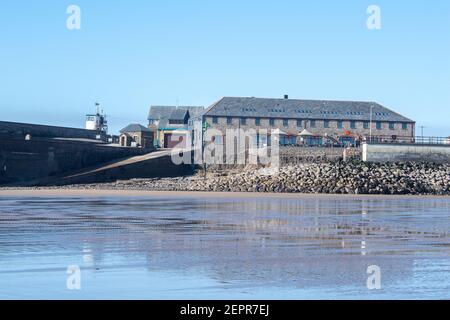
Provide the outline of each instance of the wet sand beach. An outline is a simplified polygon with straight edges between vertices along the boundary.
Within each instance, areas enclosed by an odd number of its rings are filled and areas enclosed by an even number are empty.
[[[107,196],[130,197],[154,196],[169,197],[214,198],[282,198],[294,199],[298,198],[349,199],[400,199],[417,198],[421,199],[426,198],[437,198],[450,199],[450,197],[445,195],[366,195],[344,194],[321,194],[285,193],[265,193],[243,192],[212,192],[190,191],[174,191],[130,190],[87,189],[83,188],[77,189],[75,185],[72,189],[58,188],[0,188],[0,197],[4,196],[45,197],[60,197],[83,196],[88,197]]]
[[[450,197],[272,194],[164,192],[98,190],[23,190],[0,190],[0,298],[11,299],[293,299],[450,299]],[[381,290],[370,290],[367,286],[369,266],[378,266],[381,271]],[[79,266],[81,290],[69,290],[67,269],[72,266]]]

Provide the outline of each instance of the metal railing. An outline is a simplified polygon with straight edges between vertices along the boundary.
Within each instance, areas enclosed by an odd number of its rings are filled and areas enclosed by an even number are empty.
[[[414,137],[408,136],[391,136],[384,135],[378,136],[366,137],[363,142],[373,143],[390,144],[409,144],[430,145],[450,145],[450,137],[438,137],[418,136]]]

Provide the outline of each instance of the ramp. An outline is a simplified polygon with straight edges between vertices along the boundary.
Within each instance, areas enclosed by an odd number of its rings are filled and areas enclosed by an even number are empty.
[[[41,186],[53,186],[75,184],[83,184],[109,182],[139,178],[157,178],[183,176],[189,175],[193,173],[194,169],[193,165],[176,165],[172,162],[171,155],[171,150],[163,150],[143,155],[130,157],[111,162],[101,165],[80,170],[62,175],[28,182],[26,185]]]

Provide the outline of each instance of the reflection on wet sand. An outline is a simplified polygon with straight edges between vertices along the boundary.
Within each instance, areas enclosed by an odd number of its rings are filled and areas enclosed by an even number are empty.
[[[247,292],[246,297],[252,297],[252,292],[262,290],[267,297],[287,289],[290,293],[287,298],[297,299],[296,293],[304,295],[315,290],[315,297],[356,298],[370,297],[366,284],[368,265],[379,265],[383,274],[383,290],[378,293],[382,298],[394,298],[449,297],[450,287],[449,263],[450,243],[450,198],[349,198],[335,199],[313,198],[228,198],[189,199],[181,197],[152,197],[120,198],[0,198],[0,279],[7,277],[12,279],[21,273],[30,275],[51,270],[62,270],[76,260],[80,267],[94,274],[106,272],[122,293],[129,291],[131,297],[159,297],[155,287],[139,293],[133,291],[137,281],[144,281],[145,275],[132,277],[136,269],[153,275],[168,271],[177,272],[188,278],[210,279],[214,289],[210,289],[211,298],[221,298],[225,292]],[[123,271],[130,275],[128,279],[115,278],[114,271]],[[8,296],[8,290],[1,289],[0,295]]]

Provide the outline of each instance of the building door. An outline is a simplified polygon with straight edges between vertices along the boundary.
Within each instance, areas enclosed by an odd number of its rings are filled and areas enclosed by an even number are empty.
[[[164,148],[173,148],[177,147],[184,148],[186,147],[186,138],[184,134],[165,134],[164,137]]]
[[[153,147],[153,137],[151,136],[149,137],[143,137],[143,142],[142,147],[145,148],[149,148]]]
[[[127,140],[125,136],[121,136],[120,139],[120,146],[124,147],[127,146]]]

